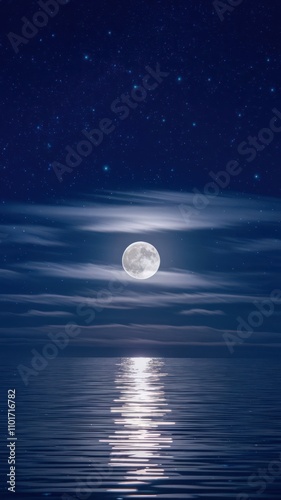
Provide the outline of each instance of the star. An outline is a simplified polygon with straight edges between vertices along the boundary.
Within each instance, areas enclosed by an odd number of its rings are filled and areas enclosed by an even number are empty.
[[[103,171],[105,172],[109,172],[110,170],[110,169],[109,165],[104,165],[102,168]]]

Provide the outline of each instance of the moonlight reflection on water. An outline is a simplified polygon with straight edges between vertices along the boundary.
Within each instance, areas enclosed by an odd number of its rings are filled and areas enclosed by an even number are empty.
[[[166,375],[162,370],[164,363],[161,359],[141,358],[126,358],[121,361],[115,383],[120,393],[120,397],[114,401],[111,411],[115,416],[116,431],[106,441],[111,447],[109,467],[118,468],[119,476],[122,468],[124,480],[118,484],[136,486],[153,480],[167,478],[163,462],[170,457],[166,450],[170,448],[173,442],[168,427],[175,422],[166,421],[165,416],[171,411],[166,401],[162,379]]]

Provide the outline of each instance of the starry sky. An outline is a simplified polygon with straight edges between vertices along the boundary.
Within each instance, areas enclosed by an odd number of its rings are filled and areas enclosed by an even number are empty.
[[[23,25],[41,9],[36,1],[7,0],[0,4],[2,75],[1,82],[1,223],[1,315],[0,342],[2,346],[30,347],[46,343],[49,334],[62,331],[67,323],[78,324],[81,333],[72,341],[72,348],[112,354],[121,352],[199,355],[232,355],[223,335],[237,335],[238,316],[246,319],[255,308],[253,302],[266,300],[280,285],[281,213],[280,188],[281,114],[280,83],[280,1],[272,0],[269,6],[261,1],[246,0],[220,17],[211,0],[111,1],[97,3],[84,0],[61,1],[58,9],[36,33],[23,40]],[[124,274],[121,265],[122,254],[127,245],[138,240],[150,241],[162,256],[160,272],[145,283],[137,283]],[[248,354],[281,349],[280,321],[281,303],[234,351]],[[91,145],[91,152],[77,154],[79,146],[94,128],[102,139]]]

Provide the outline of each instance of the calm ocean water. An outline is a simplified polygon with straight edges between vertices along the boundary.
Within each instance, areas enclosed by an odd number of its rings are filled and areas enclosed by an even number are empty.
[[[1,438],[1,490],[6,489],[7,457],[6,439],[7,433],[7,408],[5,392],[7,388],[16,388],[17,490],[16,498],[57,498],[67,500],[144,498],[169,499],[224,499],[247,500],[251,498],[266,500],[281,498],[281,380],[280,361],[275,360],[127,358],[61,358],[54,361],[25,387],[10,362],[1,361]]]

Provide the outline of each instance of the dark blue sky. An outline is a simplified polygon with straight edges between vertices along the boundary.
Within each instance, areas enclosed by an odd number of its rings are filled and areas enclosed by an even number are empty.
[[[281,109],[280,88],[280,2],[244,1],[220,20],[212,1],[129,1],[94,3],[84,0],[72,0],[56,9],[52,16],[36,17],[38,2],[11,0],[0,4],[2,75],[0,83],[2,116],[1,135],[2,212],[1,235],[1,344],[29,346],[46,343],[48,336],[64,329],[67,323],[79,325],[80,331],[71,345],[112,354],[128,348],[133,352],[155,350],[165,354],[199,352],[230,355],[240,319],[245,320],[266,301],[268,310],[250,317],[257,322],[234,350],[272,347],[280,347],[280,301],[268,302],[269,297],[280,286],[280,223],[281,213],[280,190]],[[137,240],[148,241],[157,247],[161,257],[160,273],[143,284],[125,277],[121,265],[122,254],[127,245]],[[47,25],[38,29],[26,24],[33,19]],[[95,314],[85,311],[94,307]]]

